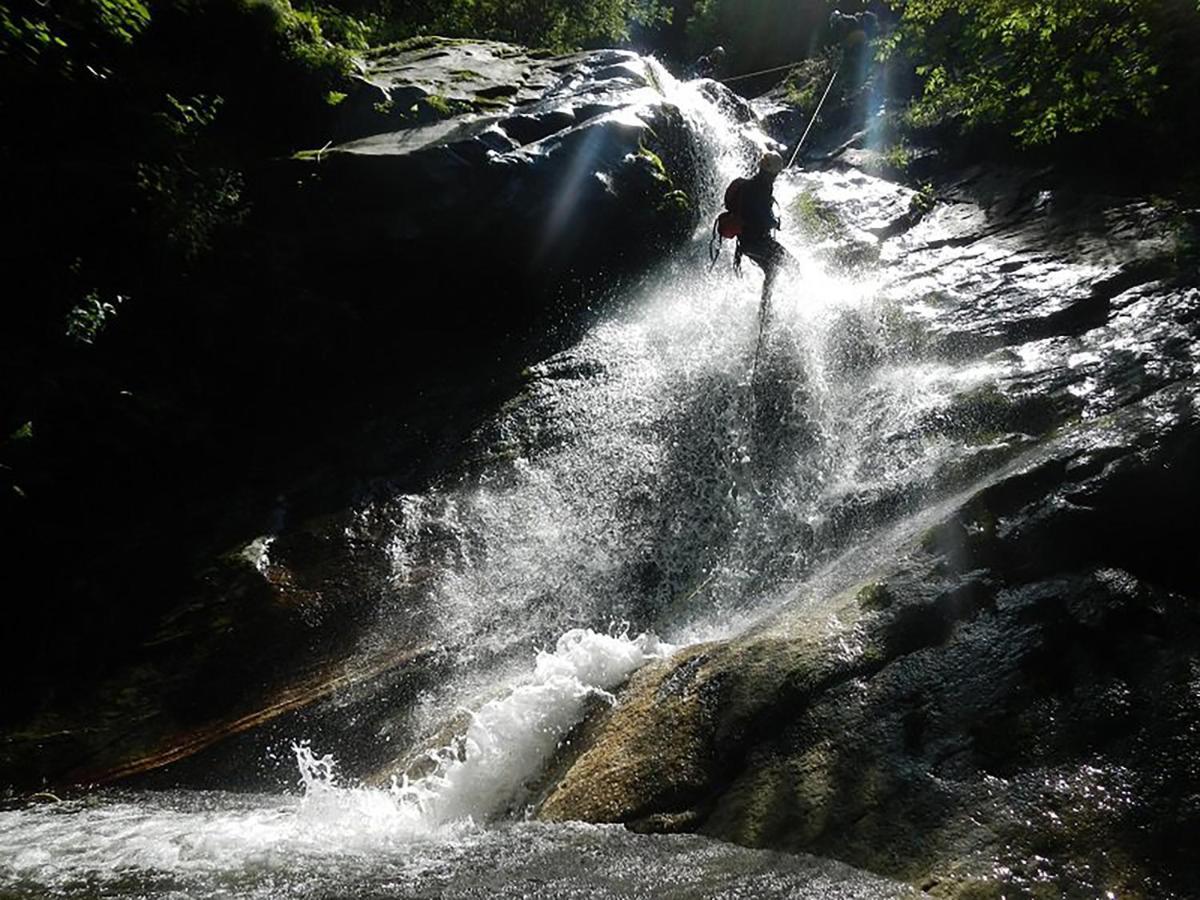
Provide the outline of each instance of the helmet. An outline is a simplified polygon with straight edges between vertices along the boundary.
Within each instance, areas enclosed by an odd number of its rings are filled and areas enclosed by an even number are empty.
[[[717,60],[723,59],[726,55],[726,51],[723,46],[717,45],[710,52],[710,58]]]
[[[768,174],[777,175],[784,169],[784,161],[781,155],[775,152],[768,151],[761,158],[759,164],[759,170]]]

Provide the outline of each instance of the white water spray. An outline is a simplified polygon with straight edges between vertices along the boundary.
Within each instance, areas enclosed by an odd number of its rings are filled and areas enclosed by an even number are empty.
[[[647,662],[663,658],[675,650],[652,635],[606,635],[582,628],[563,634],[553,652],[539,651],[531,678],[471,712],[466,730],[446,745],[428,753],[433,770],[413,780],[401,774],[387,791],[338,787],[332,756],[317,757],[306,744],[295,747],[305,792],[305,813],[323,818],[360,814],[365,820],[390,819],[397,832],[415,834],[466,822],[483,822],[518,811],[527,798],[526,787],[540,774],[570,729],[582,719],[589,699],[615,700],[609,692]]]

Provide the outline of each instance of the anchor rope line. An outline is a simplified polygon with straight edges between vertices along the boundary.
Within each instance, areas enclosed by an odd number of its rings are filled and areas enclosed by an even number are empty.
[[[726,84],[780,71],[789,70],[799,67],[800,63],[791,63],[783,65],[722,79],[721,82]]]

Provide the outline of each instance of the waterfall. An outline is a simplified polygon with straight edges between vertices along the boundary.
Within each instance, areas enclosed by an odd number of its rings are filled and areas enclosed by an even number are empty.
[[[757,383],[749,383],[757,338],[761,274],[749,261],[734,272],[729,251],[714,269],[704,256],[709,234],[703,226],[692,245],[657,266],[574,346],[530,369],[524,391],[471,438],[471,465],[422,494],[399,497],[372,513],[397,522],[393,598],[367,640],[372,651],[419,634],[450,652],[449,674],[416,709],[408,727],[415,735],[436,733],[450,710],[524,678],[531,654],[576,627],[604,630],[615,621],[679,644],[731,634],[752,622],[819,564],[919,497],[955,444],[920,435],[918,425],[956,393],[988,380],[990,369],[929,362],[908,351],[889,332],[902,318],[881,299],[878,277],[819,261],[794,223],[793,207],[815,189],[848,191],[834,176],[786,174],[776,188],[786,227],[781,236],[799,264],[777,284]],[[725,183],[752,170],[764,136],[749,134],[708,98],[702,83],[682,84],[660,71],[656,81],[692,122],[698,153],[713,163],[703,206],[714,215]],[[904,189],[864,187],[857,203],[895,203]]]
[[[663,261],[571,348],[529,369],[524,390],[472,436],[468,464],[419,494],[395,497],[370,512],[394,523],[392,593],[364,642],[363,654],[417,640],[440,647],[446,660],[438,681],[401,712],[414,760],[387,788],[339,783],[335,747],[297,745],[304,797],[161,796],[0,814],[0,891],[42,888],[77,894],[130,877],[136,889],[220,896],[225,877],[244,895],[268,896],[298,868],[309,879],[301,893],[320,894],[325,879],[354,894],[361,884],[413,883],[441,892],[438,871],[475,848],[486,847],[498,871],[513,865],[514,847],[602,846],[616,856],[632,851],[634,836],[618,840],[602,830],[526,830],[501,840],[481,824],[521,818],[529,787],[592,702],[612,702],[611,692],[641,665],[664,658],[677,646],[734,633],[757,620],[819,565],[935,490],[939,468],[954,451],[953,440],[924,435],[919,426],[959,394],[994,377],[987,365],[927,361],[902,339],[909,324],[868,269],[839,267],[820,256],[792,213],[815,192],[868,204],[905,202],[903,189],[848,182],[845,176],[787,174],[776,188],[786,227],[781,237],[799,263],[777,283],[757,383],[749,378],[757,340],[761,274],[748,261],[736,274],[728,252],[714,269],[707,264],[707,225],[687,248]],[[700,83],[680,83],[651,61],[658,89],[689,118],[703,164],[702,205],[710,222],[725,182],[749,172],[765,139],[723,112]],[[808,863],[801,882],[779,877],[775,897],[835,876]],[[894,896],[892,887],[842,881],[839,896]],[[709,851],[681,843],[679,872]]]

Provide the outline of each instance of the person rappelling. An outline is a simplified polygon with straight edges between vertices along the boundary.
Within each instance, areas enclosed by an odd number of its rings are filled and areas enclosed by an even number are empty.
[[[738,267],[743,256],[747,256],[763,270],[764,278],[759,314],[759,336],[755,352],[751,383],[756,381],[758,365],[770,311],[770,301],[780,269],[796,260],[773,235],[782,225],[775,211],[774,184],[780,173],[794,164],[826,102],[842,69],[840,64],[834,71],[800,138],[787,161],[778,153],[769,150],[760,157],[756,174],[749,178],[735,178],[725,192],[725,209],[714,223],[709,249],[711,263],[715,267],[723,239],[735,239],[734,265]],[[850,57],[861,61],[867,58],[865,49],[878,30],[878,17],[869,11],[848,16],[834,9],[829,22],[830,37],[844,50],[843,63]],[[730,78],[726,82],[763,75],[789,66]]]
[[[706,54],[698,59],[689,69],[689,77],[696,78],[718,78],[724,66],[726,55],[726,49],[719,45],[714,47]]]
[[[767,152],[760,159],[757,172],[752,178],[735,178],[725,192],[725,209],[714,223],[710,251],[711,262],[714,266],[720,253],[720,240],[736,239],[735,266],[739,265],[742,256],[747,256],[763,270],[764,279],[761,309],[765,315],[780,267],[795,259],[773,236],[781,225],[774,209],[773,189],[775,180],[782,171],[794,164],[825,104],[841,71],[840,67],[835,70],[792,153],[786,162],[777,152]],[[833,10],[829,24],[831,36],[847,52],[863,56],[863,50],[878,31],[879,23],[875,13],[865,12],[849,15]],[[761,72],[739,77],[758,76]]]
[[[776,203],[773,192],[776,179],[785,166],[781,154],[768,151],[760,158],[756,172],[752,177],[735,180],[726,196],[727,205],[734,204],[740,224],[736,234],[735,265],[739,265],[742,257],[748,257],[762,270],[764,277],[761,305],[764,310],[768,306],[780,268],[793,259],[787,250],[775,239],[774,234],[782,225],[776,211]]]
[[[781,268],[795,261],[791,254],[775,239],[774,234],[781,226],[773,193],[775,181],[784,168],[784,160],[780,154],[769,150],[760,157],[756,173],[752,177],[734,179],[725,193],[725,210],[714,223],[713,236],[710,246],[710,257],[714,266],[720,251],[720,239],[736,239],[734,265],[739,268],[742,256],[748,257],[763,270],[764,278],[759,314],[759,333],[752,374],[752,384],[757,376],[757,368],[770,310],[769,305],[775,281]]]

